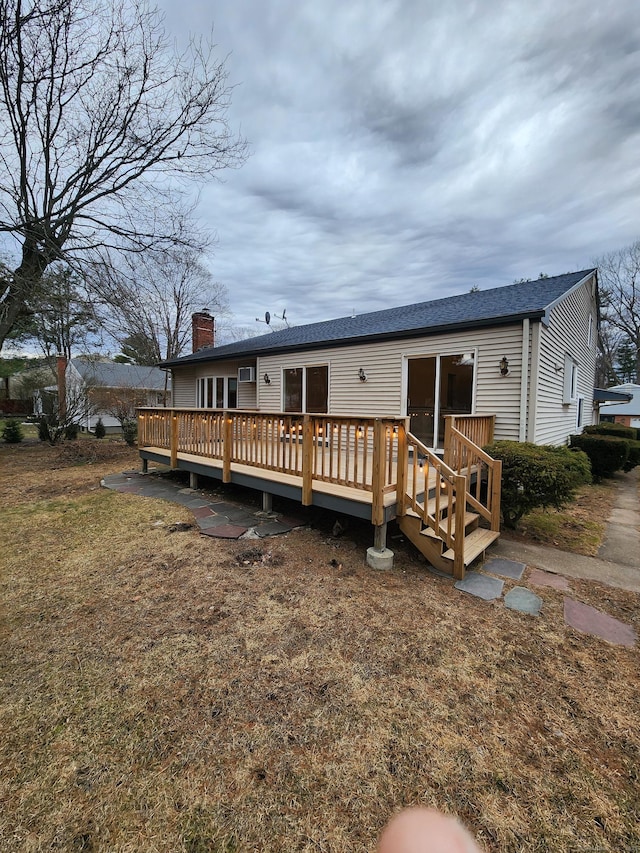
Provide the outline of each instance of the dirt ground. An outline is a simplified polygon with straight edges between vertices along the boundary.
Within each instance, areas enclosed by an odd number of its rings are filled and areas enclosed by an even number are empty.
[[[1,631],[0,851],[371,851],[386,820],[404,805],[423,803],[459,815],[486,851],[640,851],[640,729],[638,653],[575,631],[563,624],[563,593],[544,588],[542,616],[535,618],[459,593],[397,539],[395,570],[377,574],[363,563],[371,528],[356,524],[336,539],[329,516],[313,516],[308,526],[273,539],[227,541],[201,537],[195,529],[171,533],[174,522],[191,520],[185,508],[99,488],[102,475],[138,466],[136,453],[115,442],[82,442],[54,448],[39,444],[0,448]],[[572,596],[634,626],[640,634],[639,596],[594,583],[572,581]]]

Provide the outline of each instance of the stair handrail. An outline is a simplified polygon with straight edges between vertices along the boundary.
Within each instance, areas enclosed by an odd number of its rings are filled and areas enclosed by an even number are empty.
[[[424,525],[428,527],[454,551],[456,562],[463,558],[465,500],[457,500],[460,493],[464,498],[466,481],[464,476],[457,473],[413,434],[407,431],[406,438],[407,450],[413,452],[413,465],[409,468],[407,461],[407,473],[403,490],[398,496],[397,516],[402,516],[410,509],[421,519]],[[434,496],[430,500],[428,492],[434,488]],[[432,483],[431,468],[436,474]]]
[[[493,531],[500,531],[500,509],[502,466],[502,460],[494,459],[455,426],[453,417],[445,419],[445,457],[450,468],[458,474],[464,475],[466,482],[466,502],[489,522]],[[486,498],[483,499],[484,487],[486,481]]]

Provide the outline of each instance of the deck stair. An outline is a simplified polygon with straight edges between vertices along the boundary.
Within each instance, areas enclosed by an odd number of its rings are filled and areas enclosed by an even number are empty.
[[[435,568],[458,579],[463,578],[467,567],[485,552],[488,547],[499,538],[499,501],[500,465],[464,437],[464,453],[449,454],[449,460],[457,463],[455,469],[423,446],[410,432],[407,436],[408,445],[424,459],[424,466],[429,469],[425,474],[425,482],[437,484],[426,492],[420,493],[413,485],[409,478],[399,499],[397,520],[401,530],[413,544]],[[454,440],[458,437],[449,430],[449,436]]]

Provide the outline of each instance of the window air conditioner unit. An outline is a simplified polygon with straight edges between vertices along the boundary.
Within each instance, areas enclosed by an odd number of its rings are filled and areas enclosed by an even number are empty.
[[[247,367],[240,367],[238,370],[238,380],[240,383],[247,382],[255,382],[255,367],[251,366]]]

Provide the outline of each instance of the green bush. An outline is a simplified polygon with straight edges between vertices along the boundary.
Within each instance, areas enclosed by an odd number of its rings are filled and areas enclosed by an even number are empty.
[[[79,429],[78,424],[72,423],[65,427],[64,434],[66,440],[76,440],[78,436]]]
[[[627,439],[615,437],[610,435],[584,433],[570,436],[571,447],[577,448],[585,452],[591,461],[592,472],[595,479],[599,480],[603,478],[610,477],[617,471],[624,469],[629,460],[631,442]]]
[[[94,434],[97,439],[103,439],[106,434],[106,430],[103,423],[101,418],[98,418],[94,428]]]
[[[505,526],[513,529],[525,514],[535,508],[551,506],[559,509],[571,500],[577,487],[591,480],[589,461],[585,455],[565,448],[543,446],[512,441],[498,441],[484,448],[489,455],[502,461],[502,485],[501,508]]]
[[[596,435],[604,435],[633,440],[638,438],[636,429],[632,427],[628,427],[617,423],[602,422],[601,424],[586,426],[583,431],[583,434]]]
[[[631,470],[640,464],[640,440],[629,441],[629,456],[627,462],[625,463],[624,470],[627,471]]]
[[[5,442],[10,443],[20,443],[23,439],[24,435],[23,434],[22,426],[19,420],[12,418],[7,421],[2,431],[2,437]]]
[[[125,420],[122,426],[123,437],[128,446],[134,446],[137,440],[137,420]]]

